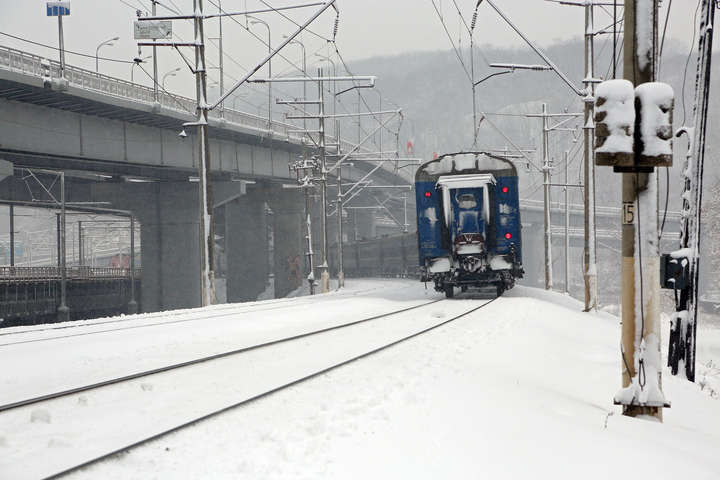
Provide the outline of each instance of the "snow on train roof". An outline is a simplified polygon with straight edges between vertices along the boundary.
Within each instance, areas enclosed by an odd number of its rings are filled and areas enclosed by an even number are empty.
[[[488,184],[496,184],[496,178],[491,174],[471,174],[469,175],[441,176],[437,183],[438,186],[445,187],[450,189],[467,188],[473,188],[482,186]]]
[[[443,156],[436,160],[428,162],[421,166],[421,169],[427,174],[435,176],[439,175],[475,171],[496,171],[514,169],[511,163],[503,159],[489,156],[482,153],[462,153],[458,154]]]

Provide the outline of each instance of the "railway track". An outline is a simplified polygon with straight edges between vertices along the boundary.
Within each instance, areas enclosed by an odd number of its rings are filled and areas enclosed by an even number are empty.
[[[0,343],[0,347],[40,342],[113,332],[199,321],[204,321],[238,315],[242,315],[285,308],[293,308],[297,306],[310,304],[317,301],[317,297],[307,297],[307,300],[298,300],[297,298],[266,301],[238,310],[239,304],[230,304],[212,307],[206,316],[196,317],[197,309],[193,309],[170,312],[160,312],[153,314],[144,314],[144,318],[166,320],[150,323],[144,323],[114,328],[107,328],[93,331],[50,336],[26,340],[12,341]],[[120,324],[135,321],[131,316],[104,321],[69,325],[62,325],[39,329],[30,329],[8,332],[0,332],[0,337],[6,336],[8,337],[46,332],[50,331],[74,329],[84,327],[89,328],[111,324]],[[378,287],[346,293],[340,293],[323,299],[327,301],[339,300],[349,296],[355,296],[377,290]],[[176,318],[176,317],[190,317],[192,318]]]
[[[18,401],[0,405],[0,412],[6,411],[72,395],[84,392],[166,372],[252,351],[258,349],[317,335],[354,326],[360,324],[389,317],[437,303],[443,300],[435,300],[422,304],[367,318],[332,326],[253,345],[177,363],[106,380],[25,399]]]
[[[331,362],[325,362],[284,381],[272,381],[264,388],[242,397],[230,404],[225,404],[173,425],[165,425],[154,432],[92,456],[69,466],[65,465],[42,478],[57,478],[107,458],[118,453],[152,441],[170,433],[186,428],[205,419],[218,415],[228,410],[244,405],[311,379],[340,367],[367,357],[424,334],[471,314],[490,304],[492,300],[478,304],[473,302],[472,306],[454,314],[450,318],[439,320],[433,315],[425,319],[423,324],[415,328],[402,327],[402,334],[390,335],[385,341]],[[441,299],[371,317],[251,346],[220,354],[196,359],[148,371],[109,380],[103,382],[27,399],[0,406],[0,410],[5,414],[28,407],[40,407],[54,401],[77,398],[81,393],[95,390],[99,391],[141,378],[155,376],[173,370],[186,369],[202,364],[232,357],[245,358],[246,354],[286,344],[305,342],[312,337],[321,338],[339,331],[356,329],[374,322],[393,317],[407,317],[411,311],[421,312],[426,308],[442,302],[451,310],[457,307],[452,301]],[[404,320],[407,325],[415,325],[414,317]],[[393,323],[381,322],[384,327]]]

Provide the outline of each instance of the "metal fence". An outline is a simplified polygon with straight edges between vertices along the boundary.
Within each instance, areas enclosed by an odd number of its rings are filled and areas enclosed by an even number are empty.
[[[41,267],[12,267],[6,266],[0,268],[0,282],[40,281],[45,280],[59,280],[61,277],[61,267],[53,267],[49,266]],[[114,279],[129,279],[131,276],[131,270],[126,268],[100,267],[90,267],[82,266],[80,267],[68,267],[66,270],[66,278],[69,280],[91,280]],[[140,278],[141,274],[141,269],[135,268],[135,278]]]
[[[150,105],[154,105],[154,90],[153,88],[65,64],[64,77],[71,86],[97,92],[111,96],[131,100]],[[0,66],[12,71],[41,78],[60,78],[60,66],[59,62],[12,48],[0,46]],[[226,108],[222,114],[227,122],[262,131],[268,133],[268,119],[259,116]],[[195,115],[197,104],[196,100],[181,96],[164,92],[160,89],[158,96],[158,102],[162,108],[188,114]],[[283,138],[290,138],[289,130],[299,127],[282,122],[272,121],[272,133]],[[220,112],[216,110],[211,113],[211,117],[220,118]],[[293,137],[299,142],[299,137]]]

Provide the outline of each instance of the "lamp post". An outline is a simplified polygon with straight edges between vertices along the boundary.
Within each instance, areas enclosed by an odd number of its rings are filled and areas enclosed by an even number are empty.
[[[224,94],[224,61],[223,38],[223,18],[222,13],[223,13],[221,0],[218,0],[217,5],[219,14],[218,18],[219,36],[218,42],[219,54],[219,73],[220,77],[219,81],[220,97],[222,98]],[[224,118],[225,105],[223,101],[219,106],[220,113],[220,117]]]
[[[334,134],[336,138],[337,144],[337,149],[339,154],[340,152],[339,120],[336,117],[334,120]],[[314,55],[321,59],[325,60],[332,65],[333,69],[333,77],[337,77],[337,70],[335,62],[329,57],[317,53]],[[333,117],[337,113],[336,109],[337,99],[337,81],[333,79]]]
[[[180,71],[182,69],[179,67],[175,69],[168,72],[164,74],[162,78],[162,83],[161,81],[163,91],[166,91],[165,84],[167,77],[172,76],[176,76],[176,72]]]
[[[134,68],[141,63],[145,63],[145,61],[154,57],[151,55],[141,58],[138,57],[134,59],[134,61],[131,67],[131,83],[134,83]]]
[[[302,65],[303,71],[303,75],[307,76],[306,48],[302,42],[298,40],[293,40],[288,44],[295,44],[299,45],[302,49],[302,53],[303,61]],[[307,83],[303,81],[303,100],[307,100]],[[303,118],[303,129],[307,130],[306,120]],[[284,35],[283,38],[288,39],[287,35]]]
[[[341,168],[337,168],[337,183],[338,187],[337,206],[336,210],[338,217],[338,229],[337,234],[338,258],[337,262],[338,272],[338,288],[344,287],[343,248],[343,231],[342,218],[343,200],[341,176]],[[339,128],[339,120],[335,116],[334,121],[334,131],[336,147],[336,153],[341,155]],[[333,110],[332,115],[336,116],[337,87],[337,81],[333,79]],[[328,56],[324,56],[317,53],[314,55],[326,61],[333,65],[333,77],[337,77],[337,70],[335,62],[331,60]],[[327,184],[325,180],[325,189]]]
[[[99,50],[104,46],[112,46],[113,44],[112,42],[119,40],[119,37],[114,37],[99,44],[97,48],[96,49],[96,73],[99,73]]]
[[[268,131],[270,135],[272,132],[272,82],[268,82]],[[248,16],[253,19],[250,23],[253,25],[259,24],[264,25],[267,30],[268,34],[268,53],[272,53],[271,30],[268,24],[264,21],[251,16]],[[268,78],[272,79],[272,62],[270,59],[268,62]],[[272,146],[271,148],[271,160],[272,158]]]

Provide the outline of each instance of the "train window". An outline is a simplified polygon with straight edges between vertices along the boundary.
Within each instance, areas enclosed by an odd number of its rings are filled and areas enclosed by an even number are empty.
[[[473,194],[463,194],[458,197],[457,201],[460,208],[465,209],[471,209],[477,207],[477,202]]]

